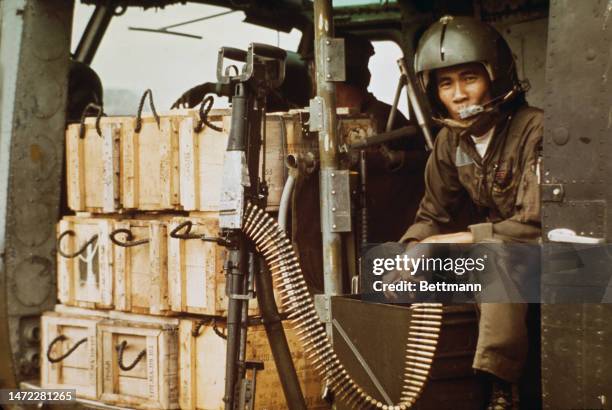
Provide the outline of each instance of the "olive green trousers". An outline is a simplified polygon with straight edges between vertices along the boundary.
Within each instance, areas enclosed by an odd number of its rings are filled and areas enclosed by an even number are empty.
[[[487,372],[509,382],[516,383],[520,377],[525,363],[528,349],[528,341],[526,319],[528,304],[492,303],[483,303],[479,305],[480,314],[478,340],[473,365],[475,369]]]

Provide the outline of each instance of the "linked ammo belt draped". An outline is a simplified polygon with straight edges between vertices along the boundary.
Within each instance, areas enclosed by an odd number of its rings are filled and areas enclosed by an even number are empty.
[[[372,397],[356,383],[340,361],[316,312],[313,299],[309,292],[301,270],[298,258],[294,251],[290,240],[274,219],[258,206],[248,203],[245,214],[244,231],[248,238],[253,241],[258,251],[262,254],[271,273],[276,287],[280,294],[282,306],[297,329],[297,334],[306,349],[305,352],[322,375],[337,398],[354,408],[410,409],[419,397],[427,380],[436,351],[442,320],[442,305],[438,303],[418,303],[411,306],[412,313],[409,333],[406,343],[404,381],[400,402],[396,404],[385,404]]]

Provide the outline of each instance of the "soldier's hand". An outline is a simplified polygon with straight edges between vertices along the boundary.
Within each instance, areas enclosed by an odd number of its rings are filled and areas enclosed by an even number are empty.
[[[416,282],[418,281],[415,277],[410,270],[393,270],[383,275],[382,280],[383,284],[392,284],[399,283],[403,281],[412,281]],[[384,294],[386,298],[390,301],[396,301],[400,298],[395,291],[384,290]],[[404,253],[410,257],[412,254],[411,249],[415,249],[415,245],[420,242],[412,239],[406,246]],[[409,294],[407,298],[414,299],[414,294]]]
[[[418,283],[423,280],[430,281],[431,272],[426,269],[421,265],[416,267],[416,272],[412,270],[415,266],[410,262],[407,266],[403,263],[404,259],[410,260],[427,259],[435,254],[435,246],[425,242],[412,241],[407,244],[404,252],[399,255],[402,264],[401,269],[391,270],[382,277],[383,284],[399,283],[404,282],[414,283],[418,288]],[[415,291],[407,291],[407,286],[403,286],[403,291],[399,292],[384,290],[384,294],[388,301],[406,303],[413,303],[419,301],[422,295]]]
[[[395,270],[387,273],[383,275],[382,280],[383,284],[395,284],[404,281],[410,282],[411,281],[418,281],[415,276],[411,275],[410,271],[400,270]],[[383,292],[385,296],[388,301],[398,301],[400,298],[396,292],[386,289]],[[404,302],[407,296],[409,299],[413,299],[415,295],[409,294],[402,296]]]

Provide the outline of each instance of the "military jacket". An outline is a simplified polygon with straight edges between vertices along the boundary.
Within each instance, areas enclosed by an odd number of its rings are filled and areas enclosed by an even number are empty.
[[[444,233],[454,218],[454,211],[467,194],[478,212],[472,223],[491,223],[494,238],[514,242],[533,242],[539,240],[541,229],[539,175],[539,161],[543,134],[541,110],[524,105],[498,123],[483,159],[478,153],[472,138],[447,127],[439,132],[425,170],[425,193],[416,215],[414,224],[404,234],[400,241],[422,240],[432,235]]]

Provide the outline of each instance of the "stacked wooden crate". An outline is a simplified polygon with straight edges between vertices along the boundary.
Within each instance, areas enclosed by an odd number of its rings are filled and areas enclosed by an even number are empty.
[[[227,250],[213,242],[173,237],[172,232],[189,225],[191,234],[209,237],[219,236],[218,214],[224,154],[230,125],[230,111],[212,110],[207,120],[222,131],[205,126],[199,131],[194,129],[200,118],[196,110],[177,110],[159,117],[143,116],[139,128],[135,118],[119,117],[87,118],[83,124],[70,125],[66,131],[68,204],[77,215],[64,217],[58,225],[58,308],[43,316],[43,349],[42,387],[76,387],[78,396],[111,404],[139,408],[219,409],[223,407],[225,341],[222,337],[227,305],[223,267]],[[265,150],[265,175],[269,190],[268,211],[278,210],[285,174],[284,159],[289,154],[304,155],[318,150],[316,136],[308,132],[303,111],[268,115]],[[247,358],[263,360],[265,368],[258,376],[256,408],[285,408],[284,398],[278,389],[279,382],[263,328],[259,326],[249,332]],[[320,380],[307,363],[291,327],[285,326],[309,408],[326,407],[320,398]],[[343,134],[350,138],[370,134],[373,126],[368,118],[355,118],[340,124]],[[248,313],[257,315],[257,305],[252,300]]]

